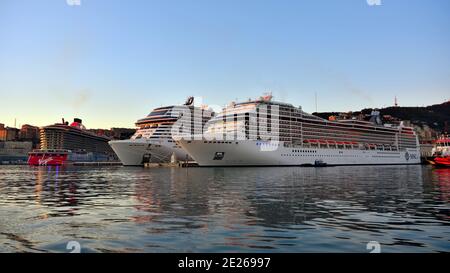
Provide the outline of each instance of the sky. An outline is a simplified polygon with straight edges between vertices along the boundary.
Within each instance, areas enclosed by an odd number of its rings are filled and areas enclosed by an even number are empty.
[[[133,127],[136,120],[145,116],[155,107],[183,103],[189,95],[201,97],[204,104],[214,105],[217,110],[232,101],[258,97],[265,92],[272,92],[275,100],[291,103],[308,112],[316,111],[315,97],[317,93],[317,111],[348,111],[371,107],[392,106],[396,95],[400,106],[421,106],[441,103],[450,99],[450,1],[446,0],[237,0],[18,0],[0,0],[0,122],[10,126],[26,124],[42,126],[79,117],[88,128]]]

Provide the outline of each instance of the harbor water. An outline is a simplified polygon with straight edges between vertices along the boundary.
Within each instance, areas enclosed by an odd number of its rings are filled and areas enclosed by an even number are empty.
[[[450,252],[450,169],[435,169],[429,166],[409,166],[363,166],[310,168],[306,167],[242,168],[137,168],[117,166],[32,167],[26,166],[0,166],[0,252],[68,252],[68,242],[75,241],[82,252],[368,252],[368,242],[379,244],[380,252]]]

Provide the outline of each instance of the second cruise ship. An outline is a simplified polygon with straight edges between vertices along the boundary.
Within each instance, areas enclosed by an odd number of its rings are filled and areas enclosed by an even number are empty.
[[[86,128],[83,124],[81,119],[75,118],[71,124],[63,119],[62,123],[58,123],[40,128],[40,135],[41,149],[35,150],[29,153],[28,165],[39,166],[43,165],[50,166],[70,165],[76,162],[112,162],[118,160],[108,143],[110,138],[90,132]]]
[[[172,130],[175,123],[182,118],[185,113],[189,116],[189,123],[200,125],[203,130],[203,125],[214,115],[213,111],[204,107],[198,107],[194,106],[194,97],[189,97],[184,105],[175,105],[156,108],[144,118],[137,121],[136,125],[138,128],[135,134],[128,140],[120,140],[110,141],[109,144],[125,166],[141,166],[147,163],[157,163],[170,162],[175,156],[175,160],[193,160],[190,156],[176,143],[172,137]],[[194,129],[193,131],[188,133],[194,133]]]
[[[190,138],[182,138],[178,142],[200,166],[305,166],[387,164],[420,164],[419,142],[413,128],[402,125],[398,126],[382,124],[378,111],[374,111],[369,121],[352,119],[344,120],[328,120],[303,112],[301,108],[285,103],[272,101],[272,95],[267,95],[254,100],[238,103],[232,103],[208,122],[205,134],[200,137]]]

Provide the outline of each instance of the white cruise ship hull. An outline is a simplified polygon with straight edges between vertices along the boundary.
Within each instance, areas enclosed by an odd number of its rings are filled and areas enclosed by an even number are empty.
[[[119,158],[123,165],[128,166],[142,166],[145,162],[154,163],[167,163],[171,161],[173,153],[175,155],[177,160],[186,160],[187,156],[189,161],[191,159],[185,151],[175,144],[176,143],[167,139],[154,140],[142,139],[130,139],[126,140],[109,141],[109,144],[112,148]]]
[[[282,142],[277,146],[258,141],[250,140],[228,141],[211,141],[197,140],[189,141],[183,140],[179,142],[183,149],[201,166],[291,166],[314,165],[356,165],[371,165],[394,164],[420,164],[420,153],[418,149],[408,149],[404,151],[368,150],[348,149],[326,148],[307,148],[295,147],[297,148],[285,147]]]

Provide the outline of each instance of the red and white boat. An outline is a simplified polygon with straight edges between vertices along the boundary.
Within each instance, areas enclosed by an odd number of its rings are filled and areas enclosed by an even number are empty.
[[[108,144],[111,139],[105,136],[98,135],[87,130],[82,123],[81,119],[75,118],[71,125],[63,119],[62,123],[58,123],[40,128],[40,135],[41,149],[30,152],[28,159],[28,164],[35,166],[57,166],[69,164],[76,162],[98,162],[113,161],[117,159],[116,155]]]
[[[450,167],[450,137],[446,136],[442,136],[442,137],[435,141],[435,145],[433,149],[432,150],[432,157],[427,160],[433,165],[437,167]]]

